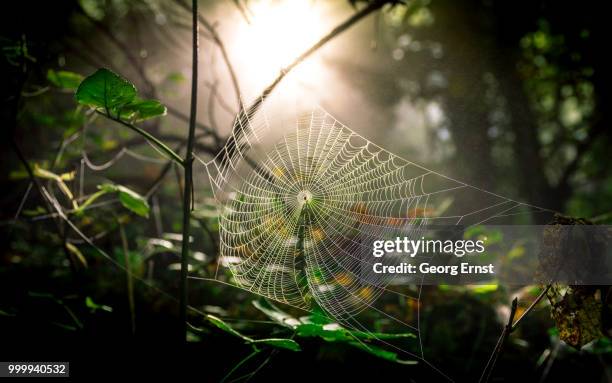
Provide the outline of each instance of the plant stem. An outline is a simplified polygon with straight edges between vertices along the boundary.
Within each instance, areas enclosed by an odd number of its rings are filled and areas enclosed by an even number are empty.
[[[80,214],[84,211],[94,202],[99,198],[104,195],[107,194],[107,190],[99,190],[93,194],[83,203],[76,209],[75,209],[71,212],[75,214]]]
[[[96,111],[97,113],[102,115],[106,117],[111,120],[121,124],[127,127],[145,138],[149,142],[155,145],[159,149],[180,165],[184,167],[184,161],[179,155],[166,145],[155,137],[149,133],[142,129],[128,122],[105,113],[100,111]]]
[[[189,127],[189,132],[185,157],[182,163],[184,170],[183,211],[182,247],[181,256],[180,286],[179,309],[180,331],[182,337],[186,340],[187,324],[188,276],[188,268],[190,225],[191,212],[192,206],[193,176],[192,168],[193,166],[193,149],[195,133],[197,109],[198,58],[199,32],[197,0],[192,0],[192,74],[191,103]]]

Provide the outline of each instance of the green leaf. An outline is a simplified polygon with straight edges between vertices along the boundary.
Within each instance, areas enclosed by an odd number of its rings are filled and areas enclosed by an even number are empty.
[[[206,317],[211,323],[220,329],[232,335],[242,339],[247,343],[253,345],[262,344],[276,348],[286,349],[293,351],[300,351],[301,349],[298,343],[291,339],[281,338],[269,338],[256,340],[242,334],[236,330],[219,318],[215,316],[208,314]]]
[[[34,164],[34,168],[33,171],[35,176],[39,178],[52,180],[56,182],[58,187],[62,192],[72,203],[74,209],[78,209],[78,205],[70,189],[66,184],[65,181],[70,181],[74,179],[75,172],[70,172],[58,175],[48,170],[44,169],[37,164]]]
[[[208,314],[206,317],[211,323],[220,329],[224,331],[242,339],[248,342],[252,342],[252,339],[248,337],[243,335],[234,329],[218,317]]]
[[[16,315],[0,309],[0,316],[11,317],[17,316]]]
[[[66,247],[69,252],[86,268],[88,267],[88,264],[86,259],[80,250],[73,244],[69,242],[66,242]]]
[[[358,348],[371,354],[379,358],[406,365],[415,365],[419,363],[415,360],[404,360],[400,359],[397,353],[390,351],[384,349],[377,346],[369,345],[365,344],[361,342],[350,342],[351,346]]]
[[[75,97],[77,101],[81,104],[96,108],[103,109],[110,112],[116,112],[122,107],[134,101],[136,97],[136,89],[134,85],[122,77],[108,69],[101,68],[81,82],[76,92]]]
[[[469,290],[476,294],[485,294],[494,292],[498,290],[499,286],[498,284],[490,284],[486,285],[480,285],[468,286]]]
[[[117,192],[120,201],[123,206],[138,215],[143,217],[148,218],[150,209],[148,202],[144,197],[132,190],[122,185],[108,184],[104,184],[97,187],[102,191],[108,193]]]
[[[416,338],[414,334],[410,333],[389,334],[385,333],[377,333],[349,330],[337,324],[328,324],[324,325],[312,323],[305,323],[300,325],[296,329],[296,335],[303,337],[318,337],[329,342],[341,342],[360,349],[380,358],[402,364],[416,364],[418,361],[410,360],[401,360],[396,353],[371,344],[363,343],[378,340],[386,340],[404,338]]]
[[[81,82],[82,82],[84,77],[80,74],[68,71],[56,71],[50,68],[47,73],[47,78],[50,83],[59,88],[70,90],[76,90]]]
[[[298,343],[291,339],[281,338],[269,338],[267,339],[253,340],[250,344],[265,344],[272,347],[285,349],[293,351],[302,351]]]
[[[126,105],[119,110],[119,113],[123,119],[124,118],[132,119],[135,121],[141,121],[152,118],[165,115],[167,111],[166,107],[157,100],[148,100],[136,99],[136,100]]]
[[[162,103],[157,100],[147,100],[137,97],[137,91],[134,85],[124,78],[108,69],[102,68],[83,80],[78,87],[75,96],[76,100],[81,104],[89,106],[107,114],[111,117],[118,119],[126,120],[141,121],[152,118],[165,115],[166,113],[166,108]]]
[[[261,299],[253,302],[252,303],[257,309],[261,311],[274,321],[282,325],[293,329],[297,327],[301,322],[297,319],[286,313],[282,311],[272,304],[265,300]]]
[[[108,312],[112,312],[113,308],[109,306],[95,303],[91,297],[87,295],[85,302],[86,308],[87,306],[90,310],[92,314],[93,313],[99,310],[100,310]]]
[[[406,338],[417,338],[413,333],[381,333],[350,330],[343,327],[335,323],[322,325],[313,323],[304,323],[297,326],[296,330],[297,336],[308,337],[319,337],[327,341],[342,341],[340,342],[354,341],[358,339],[363,340],[384,340]]]

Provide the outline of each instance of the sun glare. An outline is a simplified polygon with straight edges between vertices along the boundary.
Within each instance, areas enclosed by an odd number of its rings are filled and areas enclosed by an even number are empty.
[[[243,23],[236,36],[236,53],[240,56],[241,65],[260,85],[271,80],[300,54],[318,40],[323,34],[325,30],[322,15],[318,13],[313,0],[264,0],[255,2],[248,2],[252,16],[250,23]],[[299,65],[291,76],[305,82],[315,79],[321,66],[314,57]]]

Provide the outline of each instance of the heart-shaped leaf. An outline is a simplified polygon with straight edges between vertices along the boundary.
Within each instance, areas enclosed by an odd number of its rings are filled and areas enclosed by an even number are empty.
[[[75,97],[79,103],[92,107],[116,112],[122,107],[130,103],[136,99],[136,89],[134,85],[122,77],[108,69],[101,68],[81,82],[76,92]]]

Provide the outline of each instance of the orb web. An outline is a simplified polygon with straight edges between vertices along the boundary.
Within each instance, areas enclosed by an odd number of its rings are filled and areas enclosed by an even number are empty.
[[[408,320],[389,314],[377,304],[385,293],[398,294],[419,307],[422,286],[416,280],[413,292],[405,294],[394,291],[387,278],[369,272],[375,259],[372,255],[372,241],[398,237],[420,238],[425,224],[472,225],[511,215],[540,212],[545,210],[503,197],[442,175],[391,153],[348,128],[320,107],[282,127],[287,133],[271,145],[265,141],[270,135],[270,123],[265,110],[238,121],[235,135],[221,154],[205,164],[216,197],[222,207],[219,224],[220,236],[220,265],[229,269],[233,283],[246,290],[273,300],[309,311],[319,307],[332,319],[347,327],[369,331],[360,314],[370,310],[407,326],[419,336],[418,346],[407,354],[425,361],[419,333],[419,317]]]

